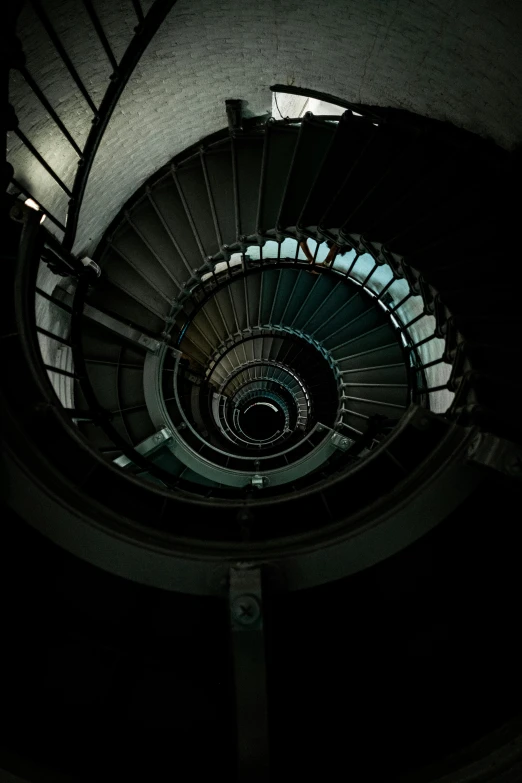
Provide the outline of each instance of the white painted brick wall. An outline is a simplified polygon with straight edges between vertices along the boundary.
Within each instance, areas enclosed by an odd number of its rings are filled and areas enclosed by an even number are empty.
[[[250,114],[262,114],[271,108],[270,84],[286,83],[323,91],[351,101],[400,108],[452,122],[512,148],[521,142],[522,10],[519,0],[334,0],[322,3],[306,0],[179,0],[150,46],[123,95],[100,148],[85,195],[76,249],[91,251],[106,226],[136,188],[177,152],[225,125],[224,99],[243,98]],[[41,63],[37,79],[52,99],[60,102],[60,114],[80,142],[90,126],[84,103],[27,11],[21,16],[20,35],[33,63]],[[67,37],[68,50],[96,97],[101,96],[110,69],[91,29],[77,10],[78,0],[47,0],[50,14]],[[71,183],[77,159],[31,97],[25,95],[19,112],[21,126],[41,151],[52,159]],[[63,219],[66,199],[24,152],[11,143],[10,156],[20,178],[27,184],[37,182],[38,196]],[[128,3],[97,0],[110,38],[122,48],[134,24]],[[14,103],[23,92],[15,88]]]

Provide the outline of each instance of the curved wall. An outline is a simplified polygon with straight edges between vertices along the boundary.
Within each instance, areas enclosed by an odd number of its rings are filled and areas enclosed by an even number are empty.
[[[271,110],[270,84],[290,84],[325,92],[353,102],[396,107],[453,123],[492,139],[508,149],[520,143],[522,111],[519,95],[522,70],[519,47],[522,36],[522,18],[517,0],[440,0],[436,2],[405,0],[384,3],[380,0],[333,0],[319,5],[313,0],[269,0],[257,4],[234,0],[179,0],[154,38],[124,92],[101,145],[85,195],[75,250],[91,252],[109,222],[136,188],[175,154],[226,124],[224,101],[228,98],[242,98],[250,115],[261,115]],[[91,114],[28,4],[19,18],[19,35],[28,57],[28,67],[80,144],[90,129]],[[45,0],[44,4],[96,104],[101,99],[111,68],[79,0]],[[22,129],[71,187],[78,157],[16,72],[11,79],[11,99],[16,108]],[[11,134],[8,153],[17,175],[63,221],[68,198]],[[95,3],[116,56],[121,56],[136,21],[130,3],[99,2]]]

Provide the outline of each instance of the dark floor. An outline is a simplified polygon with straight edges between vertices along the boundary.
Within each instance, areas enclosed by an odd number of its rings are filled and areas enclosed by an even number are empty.
[[[510,484],[485,482],[478,494],[435,531],[387,562],[346,580],[309,591],[266,599],[273,780],[295,780],[311,774],[338,776],[357,782],[392,783],[420,766],[437,762],[515,715],[520,704],[522,640],[518,626],[522,575],[519,565],[520,494]],[[235,776],[235,734],[226,603],[166,593],[120,580],[68,555],[17,520],[4,516],[1,558],[2,599],[2,743],[5,766],[31,777],[34,765],[49,772],[37,780],[126,783],[171,780],[184,768],[196,781],[205,774]]]

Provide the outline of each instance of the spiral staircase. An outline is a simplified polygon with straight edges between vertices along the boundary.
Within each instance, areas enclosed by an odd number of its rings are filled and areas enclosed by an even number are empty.
[[[407,277],[399,255],[347,232],[352,191],[372,215],[376,199],[390,200],[384,182],[373,198],[357,182],[358,167],[365,167],[365,156],[387,155],[407,170],[408,155],[431,158],[437,143],[428,137],[397,140],[395,131],[348,112],[339,119],[307,116],[301,121],[272,121],[228,134],[179,159],[145,186],[109,229],[94,262],[103,274],[88,290],[82,326],[82,356],[73,358],[83,377],[73,379],[78,427],[110,459],[143,476],[160,477],[137,466],[122,449],[131,446],[161,469],[165,486],[201,484],[225,497],[224,488],[273,490],[302,480],[313,481],[337,465],[359,464],[361,449],[365,454],[390,434],[410,405],[442,412],[449,407],[471,364],[455,336],[445,341],[450,316],[439,295],[421,275]],[[247,435],[241,423],[248,410],[253,422],[263,413],[268,437]],[[114,442],[88,418],[94,406],[109,422]],[[325,265],[328,236],[342,246],[332,265]],[[328,200],[333,167],[343,188]],[[70,308],[74,295],[58,283],[55,291]],[[248,189],[236,175],[248,163]],[[400,460],[384,449],[390,460],[400,469]],[[460,409],[466,408],[465,391],[460,391]],[[343,169],[337,156],[344,149]]]
[[[181,718],[173,719],[158,697],[152,702],[163,728],[143,718],[135,735],[118,711],[123,727],[114,737],[98,702],[86,719],[104,726],[90,762],[77,764],[86,747],[58,720],[70,749],[53,755],[30,721],[33,750],[27,755],[13,729],[3,762],[9,780],[138,780],[171,772],[169,726],[178,732],[179,765],[196,763],[199,776],[213,770],[251,781],[278,780],[312,769],[329,778],[342,761],[345,732],[350,737],[347,769],[355,781],[516,781],[521,773],[516,633],[506,627],[517,596],[516,537],[507,509],[519,502],[521,419],[513,400],[519,388],[511,367],[521,332],[517,265],[495,263],[495,252],[519,213],[512,187],[519,167],[518,157],[453,126],[400,111],[339,103],[344,114],[245,118],[240,99],[223,106],[223,129],[176,156],[133,194],[104,233],[92,258],[72,253],[86,177],[117,98],[170,3],[155,2],[146,15],[136,3],[139,25],[107,93],[106,111],[93,126],[63,224],[39,202],[9,167],[4,219],[3,343],[10,370],[2,382],[5,437],[3,455],[7,534],[13,553],[23,552],[49,603],[62,601],[48,584],[46,561],[67,572],[70,589],[99,594],[82,602],[98,615],[86,622],[82,652],[100,638],[126,662],[111,671],[118,705],[135,693],[134,609],[128,608],[120,630],[111,629],[111,606],[141,606],[136,623],[163,661],[155,690],[176,672],[171,704],[178,700]],[[464,560],[482,608],[472,622],[488,617],[496,639],[482,640],[481,665],[505,666],[505,683],[483,683],[484,704],[478,706],[476,673],[467,680],[465,661],[477,651],[459,582]],[[394,638],[417,639],[419,616],[428,627],[466,628],[460,641],[429,638],[427,654],[394,654]],[[192,631],[167,638],[144,618],[157,612],[158,625],[185,623]],[[462,719],[448,707],[451,689],[464,682]],[[202,689],[179,696],[180,666]],[[45,599],[19,599],[36,624]],[[9,66],[25,73],[23,55],[13,42]],[[37,1],[34,8],[52,39],[52,21]],[[12,127],[32,155],[40,155],[13,119]],[[484,559],[501,551],[484,584]],[[104,668],[81,657],[83,676]],[[17,554],[5,582],[18,584]],[[95,30],[104,35],[93,5],[88,4]],[[407,718],[392,714],[403,697]]]

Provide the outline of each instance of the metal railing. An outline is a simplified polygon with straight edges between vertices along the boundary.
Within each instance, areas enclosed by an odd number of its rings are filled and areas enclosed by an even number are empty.
[[[193,470],[197,470],[206,478],[228,486],[243,487],[250,486],[253,476],[261,474],[271,486],[278,486],[301,478],[317,468],[336,452],[337,444],[334,431],[319,422],[297,443],[276,453],[248,455],[228,451],[213,444],[200,434],[188,416],[182,403],[179,385],[181,353],[176,350],[174,371],[171,379],[176,408],[181,420],[181,426],[175,425],[167,409],[159,380],[162,375],[162,367],[166,354],[164,347],[156,354],[148,354],[145,363],[144,375],[148,411],[155,426],[160,422],[165,422],[174,435],[170,449],[182,462]]]
[[[115,448],[136,465],[167,482],[167,477],[124,440],[111,423],[111,414],[100,406],[90,382],[81,348],[81,322],[88,286],[96,280],[97,267],[88,267],[65,250],[62,245],[43,228],[39,226],[38,231],[42,239],[39,267],[51,268],[52,290],[46,290],[35,285],[35,298],[46,300],[46,307],[40,311],[52,317],[59,311],[60,318],[54,318],[54,324],[47,320],[35,320],[35,327],[38,332],[44,368],[50,377],[58,397],[75,422],[89,420],[101,426],[114,444]],[[412,373],[411,402],[422,402],[422,395],[430,395],[447,389],[449,385],[429,386],[426,371],[446,362],[443,354],[426,361],[420,349],[437,339],[437,331],[416,341],[414,328],[425,315],[424,307],[421,314],[405,320],[403,311],[416,294],[410,290],[395,303],[387,303],[383,300],[398,278],[394,276],[380,288],[370,284],[376,280],[377,261],[362,280],[356,268],[362,253],[351,259],[347,269],[336,263],[330,268],[323,268],[316,262],[317,269],[326,274],[357,284],[379,303],[402,341],[405,356]],[[275,259],[267,258],[239,266],[232,275],[229,266],[213,276],[210,291],[207,284],[206,298],[239,274],[255,274],[267,267],[294,265],[307,269],[308,264],[299,259]],[[67,274],[70,279],[70,288],[75,289],[72,307],[56,297],[56,281]],[[201,442],[196,451],[198,459],[202,458],[202,451],[208,447],[186,418],[175,389],[174,394],[187,430]],[[233,454],[211,449],[219,457],[215,467],[210,470],[215,477],[230,459],[236,459]],[[299,470],[306,471],[309,466],[317,467],[315,456],[316,444],[310,449],[313,439],[307,445],[308,459],[300,462]],[[74,383],[78,386],[89,410],[77,410],[74,401]],[[343,427],[342,402],[336,426]],[[299,330],[287,329],[299,339],[306,336]],[[344,375],[337,370],[341,391],[344,383]],[[333,453],[333,449],[323,450],[323,458],[327,459]],[[57,345],[53,358],[48,350],[51,345]],[[246,485],[245,476],[248,471],[242,471],[243,475],[241,487]],[[163,339],[173,339],[167,332]],[[187,333],[184,326],[179,334]],[[292,456],[299,456],[297,450]],[[201,463],[209,462],[207,457]],[[296,477],[298,472],[288,476]],[[268,462],[264,469],[269,469]]]
[[[403,272],[403,264],[393,267],[383,258],[370,253],[368,245],[360,245],[346,266],[338,257],[331,267],[324,268],[317,259],[317,251],[321,243],[317,243],[312,269],[354,283],[380,304],[394,330],[399,335],[403,346],[405,365],[410,368],[410,383],[411,401],[442,413],[450,408],[455,393],[455,379],[451,377],[451,366],[444,336],[447,330],[449,314],[445,308],[434,306],[437,301],[436,293],[428,303],[423,295],[427,286],[415,293]],[[240,275],[256,274],[267,268],[284,268],[290,266],[306,269],[311,269],[305,258],[299,258],[300,250],[299,242],[294,240],[296,247],[294,258],[282,257],[279,252],[255,260],[250,257],[255,246],[250,246],[247,253],[243,251],[234,266],[234,272],[226,265],[205,280],[204,296],[200,297],[198,288],[183,292],[176,301],[172,311],[179,313],[186,302],[193,299],[195,304],[194,310],[181,329],[178,340],[179,345],[198,312],[213,295]],[[231,334],[228,339],[216,352],[216,362],[219,356],[243,338]],[[273,324],[272,328],[292,332],[306,340],[312,339],[299,329],[293,330],[283,325]],[[328,351],[318,344],[318,348],[336,372],[335,363]],[[445,369],[446,378],[442,381],[426,370]],[[387,270],[388,281],[383,284],[378,283],[378,273]],[[413,302],[422,310],[408,318],[408,312]],[[398,301],[392,301],[393,287],[400,288],[402,292]],[[367,270],[368,263],[361,264],[362,257],[371,258],[371,269]],[[431,332],[424,336],[422,327]]]
[[[63,245],[66,250],[71,250],[74,244],[80,211],[89,175],[98,149],[118,101],[142,55],[167,15],[177,0],[156,0],[145,15],[138,0],[131,0],[138,21],[133,35],[121,59],[117,62],[93,3],[89,0],[84,0],[84,5],[99,40],[113,70],[107,88],[99,106],[95,104],[86,85],[81,78],[41,0],[30,0],[34,11],[92,114],[92,124],[83,148],[79,146],[35,79],[26,67],[25,58],[21,55],[15,65],[25,82],[74,151],[78,157],[78,167],[73,186],[69,189],[22,129],[16,123],[13,130],[20,141],[69,198],[67,214],[62,221],[52,214],[45,205],[38,201],[26,186],[13,176],[11,180],[12,188],[38,204],[43,213],[63,234]]]
[[[194,484],[181,478],[175,478],[151,462],[139,449],[131,447],[114,428],[108,415],[98,403],[91,387],[80,345],[82,309],[88,287],[96,280],[95,269],[82,266],[76,268],[76,290],[72,307],[56,299],[72,317],[70,338],[74,353],[74,372],[88,406],[87,411],[67,410],[52,400],[52,387],[45,370],[38,346],[32,305],[42,249],[50,235],[40,226],[36,213],[26,209],[26,222],[19,254],[15,307],[19,324],[19,340],[36,389],[41,389],[42,406],[52,411],[60,441],[57,453],[53,452],[52,438],[46,437],[43,446],[52,459],[62,465],[66,454],[63,450],[65,434],[76,450],[85,448],[85,460],[78,466],[71,465],[74,473],[80,471],[82,485],[89,482],[91,473],[100,474],[105,467],[101,457],[95,458],[92,446],[84,442],[74,422],[75,416],[83,416],[108,434],[116,450],[128,460],[125,466],[147,472],[168,490],[186,489],[193,494],[179,496],[177,492],[167,494],[153,482],[147,490],[156,504],[168,508],[168,498],[194,498]],[[367,452],[364,460],[350,455],[351,448],[338,432],[325,439],[322,425],[317,425],[308,437],[308,444],[299,444],[309,451],[302,456],[311,471],[319,468],[330,455],[338,454],[348,447],[342,469],[334,474],[321,479],[321,492],[339,492],[338,483],[343,482],[343,493],[349,491],[353,510],[360,507],[366,494],[360,489],[379,470],[385,493],[392,490],[416,466],[424,463],[440,437],[444,437],[449,425],[413,407],[390,432],[389,436],[372,448],[374,432],[369,432],[356,447]],[[226,510],[227,497],[244,498],[251,503],[253,487],[262,485],[263,476],[256,473],[251,477],[261,483],[231,485],[227,488],[199,488],[198,495],[202,502],[209,498],[224,500]],[[290,477],[286,497],[311,486],[306,478],[298,480],[303,468],[298,461],[280,469],[284,479]],[[104,489],[107,485],[97,482],[91,487],[94,493],[103,495],[104,502],[112,503],[111,497],[107,497]],[[417,433],[427,428],[435,437],[419,441]],[[160,427],[157,432],[164,441],[170,439],[171,433]],[[120,504],[124,487],[118,484],[114,500]],[[137,492],[139,483],[132,480],[127,491],[133,495]],[[194,465],[198,470],[202,463],[198,454],[194,456]],[[278,535],[283,535],[285,530],[284,517],[278,528]],[[275,503],[275,498],[269,494],[263,502]],[[298,471],[293,481],[290,473],[297,467]],[[88,473],[82,473],[82,464],[88,465]],[[315,448],[315,454],[310,459],[310,452]],[[217,477],[223,475],[220,467]],[[413,450],[407,445],[411,442]]]
[[[25,81],[79,157],[79,165],[72,189],[68,188],[20,128],[14,128],[18,138],[70,199],[66,217],[63,222],[53,215],[14,176],[10,182],[20,195],[33,199],[39,208],[64,235],[61,245],[44,232],[43,255],[39,266],[48,270],[46,287],[35,286],[36,297],[46,301],[46,307],[35,308],[40,316],[35,323],[44,365],[59,399],[75,421],[90,419],[102,426],[117,448],[136,464],[154,472],[154,468],[119,435],[111,423],[111,414],[100,406],[89,380],[81,345],[81,320],[89,284],[94,280],[92,272],[70,253],[75,237],[78,219],[88,177],[97,151],[117,102],[140,57],[169,10],[174,6],[176,0],[156,0],[145,16],[137,0],[133,4],[139,23],[121,61],[117,63],[93,4],[85,0],[85,6],[99,40],[113,69],[111,80],[99,107],[95,106],[39,0],[31,0],[34,9],[93,114],[93,123],[84,147],[80,148],[22,61],[17,67]],[[410,372],[411,401],[433,408],[431,401],[457,383],[451,376],[445,383],[431,384],[434,368],[447,364],[447,352],[439,345],[446,328],[444,308],[435,308],[436,296],[423,300],[422,312],[407,320],[403,317],[411,300],[419,295],[411,286],[403,297],[390,305],[385,299],[397,281],[406,278],[407,272],[398,260],[390,264],[383,248],[382,255],[374,254],[374,266],[361,281],[357,268],[360,258],[369,251],[362,237],[348,237],[349,243],[358,249],[348,268],[342,270],[337,263],[321,271],[356,283],[382,306],[402,341],[406,365]],[[162,340],[171,340],[174,318],[186,301],[199,298],[195,312],[222,286],[238,276],[262,272],[264,268],[291,264],[306,267],[299,258],[299,241],[293,259],[281,257],[282,238],[278,239],[277,259],[262,251],[267,239],[259,237],[259,260],[250,259],[242,246],[240,263],[231,262],[232,248],[209,261],[210,274],[203,267],[186,287],[182,289],[173,306]],[[55,297],[55,281],[52,276],[68,274],[77,279],[72,306],[66,304]],[[438,320],[432,334],[424,337],[418,334],[419,323],[430,315]],[[375,284],[378,270],[387,265],[393,276],[380,290]],[[74,399],[74,383],[78,385],[88,406],[88,411],[76,411]],[[347,384],[327,351],[318,345],[335,373],[341,391]],[[343,410],[341,401],[335,426],[343,427]],[[319,241],[315,249],[313,267],[319,268]],[[288,328],[287,332],[306,339],[304,332]],[[188,329],[188,322],[178,334],[178,345]],[[431,350],[437,341],[437,351]],[[224,261],[223,269],[216,267]]]

